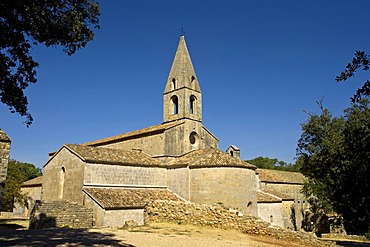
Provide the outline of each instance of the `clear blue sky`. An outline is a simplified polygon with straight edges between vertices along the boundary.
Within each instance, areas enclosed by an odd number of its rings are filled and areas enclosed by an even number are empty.
[[[309,118],[303,111],[320,112],[315,102],[324,98],[324,104],[336,115],[341,115],[344,109],[350,106],[350,98],[362,84],[367,74],[359,73],[356,78],[344,83],[335,83],[335,77],[351,59],[356,50],[370,51],[370,1],[365,0],[347,1],[295,1],[249,1],[245,0],[235,1],[153,1],[128,0],[124,1],[101,1],[101,29],[97,31],[94,41],[71,57],[64,54],[61,48],[45,48],[41,45],[31,51],[40,65],[38,69],[38,83],[25,90],[29,100],[29,109],[35,120],[30,128],[26,128],[21,117],[9,112],[4,105],[0,105],[0,126],[12,139],[11,158],[41,166],[47,161],[49,152],[58,150],[64,143],[82,143],[162,123],[162,95],[179,38],[179,28],[184,27],[186,40],[203,94],[203,124],[220,139],[219,146],[223,151],[232,143],[241,149],[243,159],[266,156],[293,163],[296,146],[301,133],[301,123]]]

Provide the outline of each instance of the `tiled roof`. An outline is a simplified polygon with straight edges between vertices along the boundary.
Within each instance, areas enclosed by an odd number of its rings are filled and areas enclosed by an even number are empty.
[[[0,141],[10,142],[11,140],[7,134],[0,128]]]
[[[173,121],[175,122],[171,122],[152,126],[138,130],[133,131],[110,137],[94,141],[84,143],[81,145],[92,146],[97,146],[105,144],[113,143],[119,141],[135,138],[139,136],[143,136],[152,134],[164,132],[165,130],[183,123],[183,121]]]
[[[256,171],[259,175],[260,180],[263,182],[279,183],[298,184],[303,184],[305,179],[305,178],[301,173],[297,172],[292,172],[276,170],[264,169],[257,169]]]
[[[259,203],[268,202],[272,203],[279,202],[283,201],[279,198],[277,198],[277,197],[265,192],[261,191],[257,191],[257,202]]]
[[[37,177],[33,179],[26,181],[23,183],[22,182],[22,187],[31,187],[40,185],[41,187],[42,183],[42,178],[44,177],[40,176],[38,177]]]
[[[230,147],[237,151],[241,151],[240,150],[236,145],[230,145]]]
[[[294,194],[292,193],[284,193],[271,189],[263,189],[263,192],[265,192],[277,197],[281,198],[283,200],[294,200]]]
[[[182,199],[167,189],[138,188],[84,188],[83,190],[94,200],[105,209],[131,208],[143,208],[148,202],[156,200],[163,200],[182,201]]]
[[[232,156],[217,149],[210,148],[212,149],[202,149],[193,151],[178,158],[169,163],[169,167],[174,166],[172,167],[181,166],[189,166],[190,168],[213,167],[239,167],[252,169],[256,169],[256,167],[246,162]]]
[[[157,166],[162,166],[159,160],[157,160],[142,152],[136,151],[131,151],[112,149],[86,146],[70,144],[65,144],[64,147],[65,147],[77,155],[86,162],[91,163],[107,164],[124,165],[150,166],[159,167]]]

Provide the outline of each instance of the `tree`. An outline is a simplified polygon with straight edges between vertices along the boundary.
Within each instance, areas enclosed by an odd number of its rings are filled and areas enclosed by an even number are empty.
[[[277,158],[272,158],[260,156],[250,160],[247,160],[245,161],[256,166],[259,168],[266,169],[282,170],[287,171],[297,171],[299,170],[297,165],[278,160]]]
[[[87,42],[91,41],[94,37],[93,28],[99,28],[99,5],[93,0],[57,0],[53,1],[41,0],[1,0],[0,5],[0,95],[1,102],[7,105],[12,113],[17,113],[26,118],[25,122],[28,128],[34,119],[28,111],[28,100],[23,91],[30,85],[37,82],[36,75],[36,68],[38,64],[32,57],[30,53],[31,47],[39,44],[43,44],[48,47],[53,46],[62,46],[64,51],[69,55],[74,54],[77,50],[86,46]]]
[[[335,78],[337,82],[344,81],[354,76],[357,70],[361,69],[365,71],[369,70],[369,66],[370,62],[369,55],[367,54],[363,51],[356,51],[352,60],[352,62],[348,63],[345,70],[341,72],[341,74]],[[362,87],[357,90],[355,94],[351,99],[353,103],[356,102],[360,102],[361,100],[364,96],[366,97],[370,96],[370,81],[368,80],[367,80]]]
[[[40,168],[36,168],[33,164],[27,163],[18,162],[18,163],[22,164],[20,166],[20,171],[25,177],[25,181],[38,177],[42,175],[42,170]],[[16,162],[18,161],[14,161]]]
[[[311,198],[310,202],[316,209],[319,208],[323,212],[335,212],[343,216],[344,225],[348,233],[365,234],[370,230],[370,168],[368,165],[370,161],[370,113],[369,104],[366,99],[362,99],[359,103],[353,103],[351,108],[345,110],[344,116],[338,117],[334,117],[330,114],[329,110],[324,108],[321,102],[318,103],[321,110],[321,114],[310,114],[310,118],[306,123],[302,124],[302,133],[298,143],[297,153],[301,166],[301,171],[308,179],[304,186],[304,192],[306,196]]]
[[[21,191],[21,187],[22,183],[26,181],[37,177],[42,175],[41,169],[36,167],[32,164],[20,162],[15,160],[9,160],[8,166],[7,177],[5,183],[5,188],[3,194],[1,205],[1,209],[4,211],[12,211],[15,202],[23,204],[25,199],[25,195]]]

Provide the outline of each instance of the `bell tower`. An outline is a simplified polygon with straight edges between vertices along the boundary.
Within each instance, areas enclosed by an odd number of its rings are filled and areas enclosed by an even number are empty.
[[[167,81],[163,95],[163,107],[164,123],[182,119],[187,119],[194,120],[201,123],[202,121],[202,95],[198,81],[191,60],[185,41],[184,35],[181,35],[176,53],[172,65]]]

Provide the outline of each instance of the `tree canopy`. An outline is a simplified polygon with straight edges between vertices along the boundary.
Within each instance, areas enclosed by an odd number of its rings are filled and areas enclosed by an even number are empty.
[[[370,113],[369,104],[367,99],[363,99],[358,103],[353,103],[351,107],[344,111],[344,116],[337,117],[333,117],[328,109],[324,108],[320,101],[319,104],[321,110],[321,114],[310,114],[309,120],[302,125],[302,133],[298,143],[297,154],[300,161],[301,171],[308,179],[304,187],[304,192],[310,199],[311,204],[327,213],[335,212],[343,216],[344,224],[346,231],[352,234],[364,234],[369,232],[370,228],[370,169],[369,165],[370,157]]]
[[[246,160],[247,162],[256,166],[259,168],[266,169],[282,170],[287,171],[298,171],[299,169],[297,165],[296,164],[286,163],[285,161],[281,161],[276,158],[272,158],[260,156],[250,160]]]
[[[0,5],[0,95],[1,102],[7,105],[12,113],[17,113],[26,118],[25,122],[28,126],[32,123],[33,119],[31,115],[28,111],[28,100],[23,91],[30,85],[37,82],[36,75],[36,68],[38,64],[33,58],[30,53],[31,47],[38,44],[43,44],[48,47],[53,46],[61,46],[68,55],[72,55],[79,49],[85,47],[87,43],[93,39],[94,35],[92,29],[99,28],[99,22],[98,17],[100,14],[99,5],[93,0],[56,0],[52,1],[44,0],[1,0]]]
[[[23,204],[25,197],[25,195],[21,193],[21,187],[22,183],[26,181],[37,177],[42,175],[41,169],[36,167],[32,164],[20,162],[15,160],[9,160],[8,166],[7,177],[5,183],[5,187],[2,198],[1,207],[1,211],[12,211],[15,202],[19,202],[19,203]]]
[[[336,77],[336,82],[345,81],[352,77],[354,77],[358,69],[361,69],[365,71],[369,70],[370,61],[369,59],[369,55],[367,54],[363,51],[357,51],[354,55],[354,57],[351,62],[347,64],[346,69],[342,71],[340,75]],[[369,97],[370,95],[370,81],[368,80],[367,80],[362,87],[358,89],[353,97],[351,98],[352,102],[360,102],[363,97]]]

